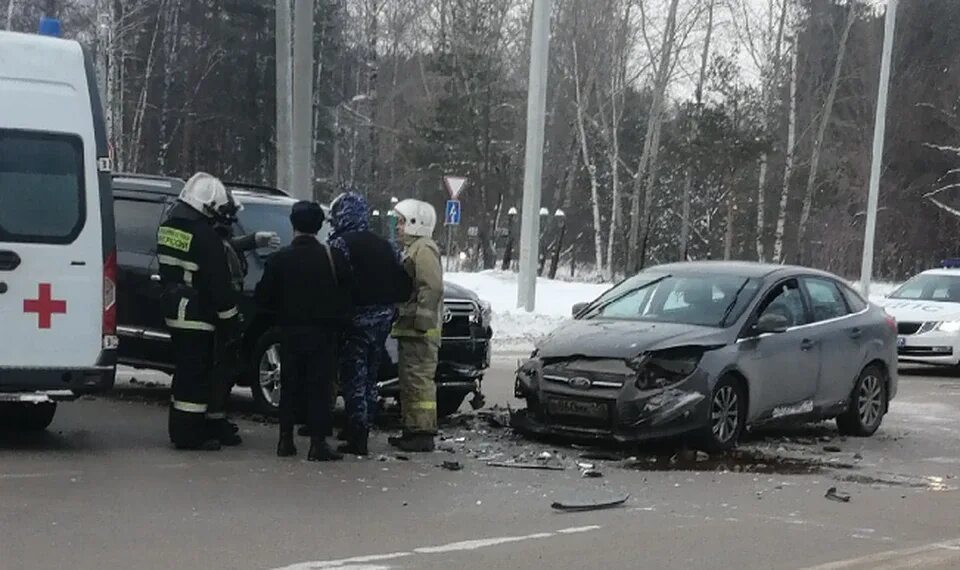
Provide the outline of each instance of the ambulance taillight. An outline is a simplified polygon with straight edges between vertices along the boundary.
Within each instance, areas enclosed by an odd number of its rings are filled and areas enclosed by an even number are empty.
[[[103,349],[116,349],[118,345],[116,307],[117,258],[115,250],[107,256],[107,258],[104,263],[103,276],[103,319],[102,323],[103,345]]]

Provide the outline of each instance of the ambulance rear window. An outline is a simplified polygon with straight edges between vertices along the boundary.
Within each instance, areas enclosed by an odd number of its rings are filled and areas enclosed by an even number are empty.
[[[0,129],[0,242],[27,242],[64,244],[73,242],[82,229],[85,219],[83,144],[78,136],[6,130]]]

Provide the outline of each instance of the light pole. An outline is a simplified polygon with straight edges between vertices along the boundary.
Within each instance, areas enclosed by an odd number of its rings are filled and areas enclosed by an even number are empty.
[[[872,276],[880,179],[885,135],[886,114],[892,61],[892,53],[895,31],[898,0],[887,0],[884,37],[876,116],[875,121],[871,171],[866,216],[865,232],[860,284],[863,295],[869,297]]]
[[[553,252],[550,269],[548,275],[550,279],[555,279],[565,236],[566,224],[565,212],[561,209],[558,208],[554,213],[554,217],[556,222],[559,227],[559,233],[556,245]]]
[[[309,0],[295,0],[294,12],[293,78],[292,113],[293,151],[292,178],[289,190],[292,196],[305,200],[314,200],[312,163],[313,111],[312,100],[313,78],[313,3]]]
[[[516,219],[518,215],[518,211],[516,207],[511,207],[508,212],[507,242],[505,248],[504,256],[501,268],[503,271],[507,271],[511,269],[513,253],[515,229]]]
[[[390,204],[390,209],[388,213],[388,223],[389,239],[393,241],[397,241],[397,215],[395,208],[399,201],[397,197],[391,197]]]
[[[535,308],[539,226],[538,214],[541,198],[541,181],[543,161],[544,133],[549,46],[551,0],[534,0],[532,26],[528,91],[526,149],[523,194],[523,217],[521,226],[520,271],[518,286],[518,306],[531,313]]]

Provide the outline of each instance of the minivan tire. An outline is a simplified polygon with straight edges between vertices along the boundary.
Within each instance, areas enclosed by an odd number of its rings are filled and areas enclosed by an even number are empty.
[[[43,431],[51,424],[56,412],[57,404],[53,402],[37,403],[0,403],[0,426],[17,431]]]
[[[870,365],[863,370],[858,378],[850,398],[850,402],[846,411],[837,418],[837,425],[840,434],[845,436],[862,437],[871,437],[879,428],[888,407],[888,390],[886,374],[877,365]]]
[[[277,390],[272,398],[266,393],[264,385],[261,381],[261,363],[265,362],[266,354],[271,348],[280,344],[280,332],[276,329],[270,329],[257,339],[247,364],[251,391],[257,413],[273,417],[279,416],[279,364],[277,368],[277,375],[269,380],[271,388],[275,381]]]
[[[728,375],[721,378],[714,387],[707,403],[707,412],[706,424],[700,431],[696,438],[696,446],[703,451],[710,453],[718,453],[728,451],[736,447],[745,429],[748,402],[743,383],[736,377]]]

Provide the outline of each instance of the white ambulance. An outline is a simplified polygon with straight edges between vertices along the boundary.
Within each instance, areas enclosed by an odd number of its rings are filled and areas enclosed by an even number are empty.
[[[110,389],[114,381],[117,343],[115,309],[116,258],[109,154],[102,109],[90,58],[78,43],[47,36],[0,32],[0,428],[45,429],[53,419],[57,401]]]
[[[948,259],[943,261],[941,268],[925,271],[909,280],[878,303],[898,322],[898,357],[901,362],[951,366],[960,365],[960,259]]]

